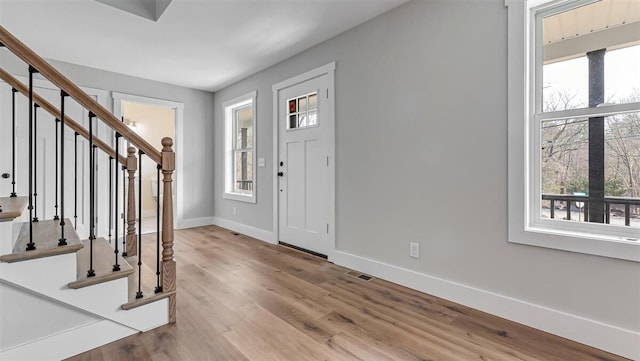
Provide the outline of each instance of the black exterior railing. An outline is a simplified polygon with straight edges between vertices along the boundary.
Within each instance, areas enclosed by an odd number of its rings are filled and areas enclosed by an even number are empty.
[[[253,190],[253,181],[251,180],[237,180],[236,183],[236,188],[240,190],[246,190],[250,191]]]
[[[580,207],[577,207],[579,211],[584,212],[584,220],[589,220],[589,204],[590,198],[586,195],[570,195],[548,194],[542,194],[542,201],[550,201],[550,219],[556,219],[556,205],[565,209],[557,209],[562,213],[566,213],[565,220],[571,220],[572,206],[576,206],[579,202],[584,204]],[[622,197],[604,197],[604,203],[605,207],[604,214],[604,223],[610,224],[612,213],[616,213],[619,209],[611,206],[623,206],[624,217],[626,226],[631,226],[632,208],[636,208],[640,207],[640,198]]]

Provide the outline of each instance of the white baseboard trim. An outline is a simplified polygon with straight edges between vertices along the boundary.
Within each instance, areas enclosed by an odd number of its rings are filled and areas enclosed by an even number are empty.
[[[138,331],[109,320],[102,320],[93,323],[58,333],[48,337],[15,347],[0,353],[0,359],[5,360],[62,360],[81,353],[134,334]]]
[[[177,229],[182,229],[191,228],[210,225],[214,224],[213,221],[213,217],[204,217],[200,218],[184,219],[182,220],[177,222],[176,230]]]
[[[469,286],[435,277],[337,250],[331,255],[329,260],[339,265],[370,274],[376,277],[445,299],[556,335],[584,344],[635,360],[640,360],[640,332],[631,331],[582,317]]]
[[[213,224],[257,239],[268,243],[275,244],[277,243],[273,232],[257,228],[218,217],[213,217]]]

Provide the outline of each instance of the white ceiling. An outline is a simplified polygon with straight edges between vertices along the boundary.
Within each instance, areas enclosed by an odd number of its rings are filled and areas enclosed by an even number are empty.
[[[0,24],[11,32],[43,57],[198,89],[214,91],[292,56],[391,9],[407,1],[403,0],[173,0],[157,22],[146,19],[91,0],[0,0]]]

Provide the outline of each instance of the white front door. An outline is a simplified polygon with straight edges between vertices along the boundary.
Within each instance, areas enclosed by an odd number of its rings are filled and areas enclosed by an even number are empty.
[[[279,195],[279,241],[322,254],[327,255],[329,248],[328,228],[329,224],[329,189],[328,168],[330,152],[327,133],[330,128],[327,123],[329,106],[327,99],[328,75],[325,75],[279,90],[278,95],[278,116],[279,152],[276,167],[279,177],[278,189]]]

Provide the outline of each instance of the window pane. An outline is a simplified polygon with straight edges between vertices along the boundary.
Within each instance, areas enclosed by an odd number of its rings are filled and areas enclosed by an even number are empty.
[[[313,93],[315,94],[309,95],[309,110],[312,110],[317,108],[317,93]]]
[[[640,45],[617,50],[609,51],[605,54],[605,67],[604,71],[605,77],[605,102],[622,104],[620,103],[640,102]],[[640,40],[640,33],[638,37]]]
[[[307,120],[306,113],[303,113],[298,115],[298,126],[299,128],[308,126],[307,125]]]
[[[309,111],[308,116],[308,125],[310,126],[317,125],[317,110],[313,110],[315,111]]]
[[[543,218],[551,218],[551,201],[544,199],[554,195],[584,196],[588,194],[589,182],[588,161],[589,157],[588,132],[588,118],[580,119],[567,119],[542,122],[541,128],[541,174],[543,199],[541,214]],[[554,199],[553,204],[553,219],[577,221],[584,221],[585,202],[567,202],[566,200]],[[567,215],[567,207],[570,207],[569,212]]]
[[[307,109],[307,97],[302,97],[298,99],[298,112],[305,112]]]
[[[236,149],[249,148],[253,148],[253,107],[251,106],[237,111],[236,136]]]
[[[542,192],[546,194],[573,194],[573,192],[586,192],[588,188],[588,119],[568,119],[543,122],[541,128],[541,162]]]
[[[543,65],[543,101],[542,108],[543,112],[557,111],[571,109],[584,108],[588,107],[588,62],[586,56],[574,59]]]
[[[584,221],[588,216],[588,202],[590,190],[589,167],[589,122],[596,122],[598,118],[582,118],[547,121],[543,122],[541,128],[541,156],[542,204],[541,214],[543,218],[552,218],[561,220]],[[640,227],[640,112],[614,115],[604,118],[604,143],[601,148],[604,152],[604,165],[595,167],[604,171],[604,208],[604,223],[625,226]],[[573,200],[564,199],[553,195],[565,195],[574,196]],[[628,218],[625,204],[629,204],[628,209],[629,214]],[[553,201],[553,218],[551,198]]]
[[[297,115],[294,114],[289,116],[288,129],[293,129],[297,128],[298,125],[297,120]]]
[[[253,188],[253,164],[252,151],[235,151],[235,178],[234,187],[235,191],[251,191]]]
[[[293,100],[289,100],[289,114],[297,112],[297,106],[296,101],[294,98]]]

